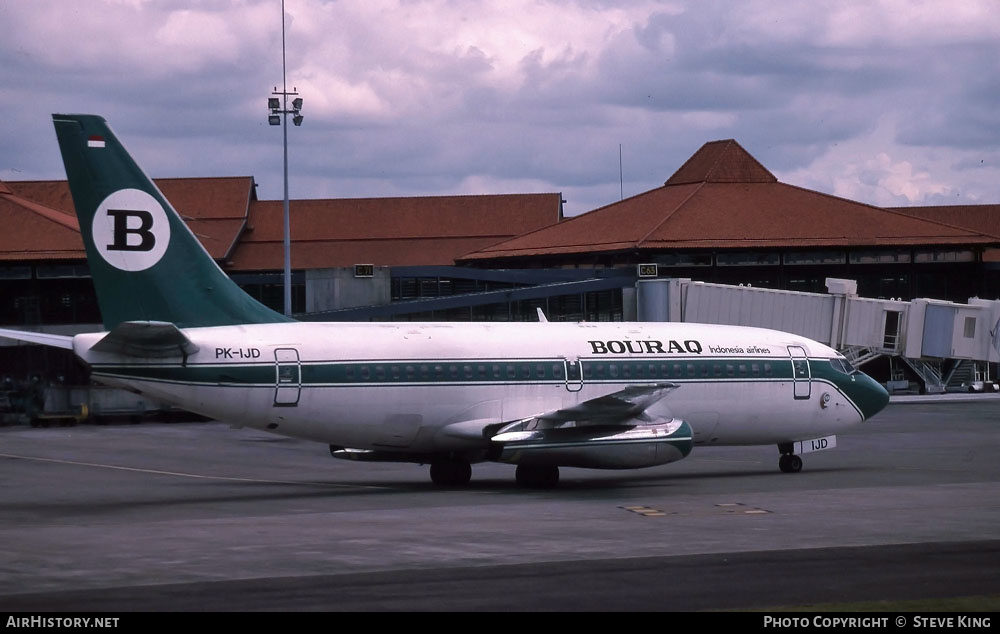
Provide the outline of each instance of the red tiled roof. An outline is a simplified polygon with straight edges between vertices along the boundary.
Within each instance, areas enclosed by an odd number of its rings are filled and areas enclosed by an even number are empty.
[[[158,179],[154,181],[161,191],[187,223],[192,232],[196,235],[213,258],[223,260],[232,256],[248,218],[250,203],[256,199],[254,179],[250,176],[222,178],[180,178]]]
[[[249,208],[249,202],[255,197],[253,177],[222,177],[218,178],[182,178],[154,179],[155,184],[181,215],[212,257],[221,260],[230,254],[241,231]],[[75,223],[75,212],[67,181],[15,181],[5,183],[13,194],[47,208],[64,212],[73,216]],[[0,244],[0,258],[7,251]],[[84,254],[81,241],[79,247],[80,257]],[[42,234],[34,237],[33,241],[43,238]]]
[[[706,182],[713,183],[777,183],[777,178],[733,139],[707,142],[693,155],[666,181],[664,185],[676,185]]]
[[[0,234],[0,261],[20,261],[66,259],[85,259],[85,254],[76,217],[59,210],[50,208],[16,194],[14,184],[0,183],[0,225],[5,228]]]
[[[996,243],[997,238],[976,231],[916,217],[777,182],[774,177],[734,141],[719,141],[706,144],[661,187],[552,226],[465,255],[460,260],[468,261],[641,250],[731,248],[834,247],[897,245],[973,244]]]
[[[987,204],[985,205],[924,206],[916,207],[897,207],[889,208],[904,214],[962,228],[1000,238],[1000,204]]]
[[[364,262],[386,265],[453,264],[457,256],[559,221],[561,197],[560,193],[291,201],[294,268],[324,268]],[[282,201],[256,201],[253,177],[154,179],[156,184],[215,259],[230,261],[235,270],[273,270],[283,268]],[[0,183],[0,217],[12,230],[0,237],[0,260],[85,259],[85,255],[67,181],[23,181]]]
[[[557,193],[464,196],[306,200],[290,201],[292,267],[297,269],[348,266],[358,263],[385,265],[419,265],[452,264],[458,256],[529,231],[556,223],[559,219],[561,195]],[[255,201],[251,206],[249,226],[231,260],[231,269],[244,271],[281,269],[283,265],[283,201]]]

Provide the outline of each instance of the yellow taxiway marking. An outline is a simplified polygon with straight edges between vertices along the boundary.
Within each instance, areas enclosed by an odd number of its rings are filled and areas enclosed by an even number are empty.
[[[758,514],[769,514],[771,511],[755,507],[748,507],[742,503],[720,503],[713,506],[727,514],[741,514],[745,515]],[[647,517],[662,517],[668,515],[679,515],[683,514],[676,511],[669,512],[654,508],[640,505],[638,506],[623,506],[618,508]]]
[[[742,503],[719,503],[714,506],[722,508],[727,513],[756,514],[768,514],[770,511],[756,507],[748,507]]]
[[[661,517],[666,515],[665,512],[658,509],[642,506],[626,506],[619,508],[647,517]]]
[[[199,479],[270,484],[284,484],[318,486],[325,486],[343,488],[384,489],[388,487],[320,482],[273,480],[197,474],[130,467],[115,465],[29,456],[0,453],[0,457],[5,458],[100,468],[142,473]]]

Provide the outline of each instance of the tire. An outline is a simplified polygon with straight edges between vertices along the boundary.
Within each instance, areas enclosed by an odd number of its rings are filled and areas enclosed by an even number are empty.
[[[432,462],[430,469],[430,476],[431,480],[435,485],[445,487],[455,487],[467,485],[471,479],[471,466],[469,462],[459,459],[451,459]]]
[[[559,470],[557,466],[551,465],[518,465],[515,474],[517,485],[525,488],[548,489],[556,487],[559,481]]]

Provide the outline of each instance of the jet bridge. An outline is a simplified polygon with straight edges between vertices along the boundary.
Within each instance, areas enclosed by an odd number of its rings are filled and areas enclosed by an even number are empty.
[[[640,280],[637,284],[637,312],[639,321],[671,321],[753,326],[792,332],[826,344],[841,351],[857,366],[882,356],[906,364],[922,379],[927,393],[942,392],[955,376],[964,376],[968,385],[990,385],[990,365],[1000,361],[1000,301],[974,298],[963,304],[927,299],[907,301],[858,298],[856,281],[827,278],[828,295],[698,282],[682,279]]]

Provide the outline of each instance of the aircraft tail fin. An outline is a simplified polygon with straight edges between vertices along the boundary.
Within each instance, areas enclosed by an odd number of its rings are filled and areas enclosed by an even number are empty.
[[[55,115],[53,119],[105,328],[109,330],[125,321],[149,321],[170,322],[181,328],[190,327],[282,322],[290,319],[262,305],[246,294],[220,269],[152,181],[133,160],[102,117],[91,115]]]

